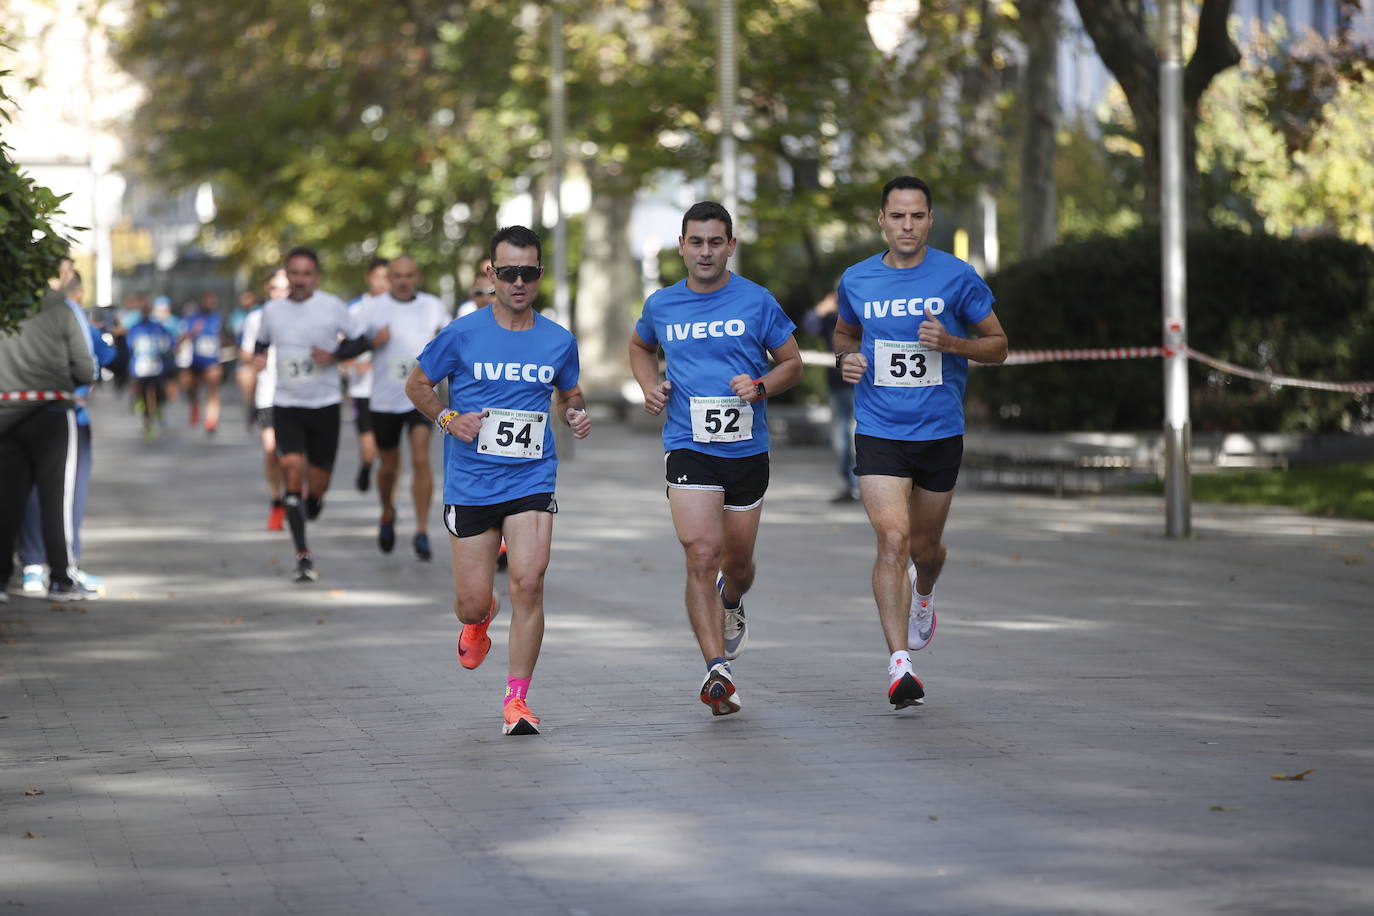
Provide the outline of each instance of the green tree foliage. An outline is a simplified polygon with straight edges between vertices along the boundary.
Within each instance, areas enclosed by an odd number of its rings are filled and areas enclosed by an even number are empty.
[[[1202,103],[1203,121],[1199,129],[1199,162],[1209,180],[1204,186],[1204,200],[1215,223],[1260,229],[1277,235],[1327,233],[1374,246],[1374,70],[1369,49],[1351,44],[1349,34],[1339,33],[1328,42],[1310,34],[1292,43],[1280,26],[1263,32],[1255,30],[1238,71],[1222,75]]]
[[[370,3],[354,0],[308,4],[285,0],[208,3],[162,0],[134,6],[118,52],[122,62],[146,82],[149,97],[138,113],[139,160],[150,172],[178,184],[210,180],[216,187],[220,228],[235,259],[255,265],[272,264],[290,244],[314,244],[356,263],[372,252],[411,251],[423,262],[450,261],[459,251],[474,259],[495,225],[495,202],[503,198],[515,173],[507,163],[524,161],[540,138],[530,88],[539,43],[536,31],[513,20],[511,5],[494,0],[462,3]]]
[[[50,278],[57,276],[60,262],[69,253],[70,241],[56,222],[66,195],[58,196],[49,189],[36,184],[10,157],[10,147],[0,140],[0,334],[12,333],[26,316],[40,307]],[[10,123],[9,97],[0,82],[0,123]],[[0,31],[0,54],[14,51],[4,40],[4,33]],[[10,70],[0,70],[0,81],[11,74]]]
[[[1374,379],[1374,250],[1337,239],[1288,240],[1227,230],[1192,233],[1188,241],[1189,342],[1200,352],[1261,371],[1316,380],[1345,381]],[[1162,288],[1157,227],[1147,227],[1121,238],[1099,238],[1062,244],[1038,258],[1016,264],[987,279],[998,299],[998,314],[1018,350],[1149,346],[1159,341]],[[975,369],[970,378],[969,397],[988,406],[989,417],[1004,427],[1041,430],[1156,430],[1162,422],[1162,371],[1158,358],[1132,360],[1071,362]],[[1374,397],[1290,387],[1277,388],[1191,363],[1192,423],[1195,430],[1332,431],[1370,420]]]

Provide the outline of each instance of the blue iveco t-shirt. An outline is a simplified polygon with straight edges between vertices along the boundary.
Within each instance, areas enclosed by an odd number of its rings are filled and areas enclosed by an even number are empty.
[[[868,361],[868,369],[855,390],[856,433],[882,438],[909,441],[930,441],[964,434],[963,400],[968,370],[967,358],[925,349],[918,342],[918,327],[928,317],[937,319],[955,336],[969,337],[969,327],[992,314],[993,299],[990,289],[971,265],[943,251],[927,248],[923,261],[915,267],[898,269],[884,265],[882,252],[852,266],[842,276],[838,292],[839,316],[847,323],[862,327],[862,352]]]
[[[741,373],[757,379],[769,369],[767,351],[784,346],[796,328],[771,293],[759,285],[732,273],[724,287],[710,293],[692,292],[684,279],[649,296],[634,330],[649,347],[662,347],[666,356],[667,378],[671,385],[662,435],[665,451],[686,448],[721,457],[748,457],[770,449],[765,398],[748,405],[735,396],[729,382]]]
[[[172,348],[172,338],[163,325],[151,319],[145,318],[134,325],[127,333],[127,341],[131,355],[130,366],[132,377],[139,379],[159,378],[164,372],[165,358]]]
[[[550,413],[552,392],[570,390],[578,384],[580,369],[576,342],[568,329],[536,313],[533,328],[511,332],[497,324],[492,308],[485,308],[449,323],[420,353],[417,365],[433,381],[449,380],[449,407],[461,413],[489,411],[479,438],[468,444],[450,435],[444,437],[445,478],[443,499],[447,505],[484,506],[555,490],[557,462],[552,424],[559,419]]]

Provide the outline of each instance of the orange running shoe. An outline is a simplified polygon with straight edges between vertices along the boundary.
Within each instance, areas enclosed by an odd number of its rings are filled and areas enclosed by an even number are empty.
[[[274,531],[282,531],[284,526],[284,506],[280,503],[274,503],[271,508],[267,525],[267,530]]]
[[[533,714],[523,698],[517,698],[505,705],[504,714],[503,735],[538,735],[539,718]]]
[[[470,670],[478,667],[486,657],[491,647],[491,638],[486,634],[499,609],[499,601],[493,593],[490,611],[485,620],[478,624],[465,624],[459,634],[457,646],[457,659],[462,667]]]

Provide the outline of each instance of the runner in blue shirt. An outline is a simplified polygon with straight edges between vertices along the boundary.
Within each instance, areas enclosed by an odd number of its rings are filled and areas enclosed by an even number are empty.
[[[205,291],[199,298],[199,311],[185,320],[180,337],[181,342],[189,344],[191,351],[190,366],[182,372],[181,383],[190,403],[190,426],[197,426],[200,420],[200,389],[202,380],[206,386],[205,409],[205,433],[212,438],[217,431],[221,407],[220,388],[222,378],[221,355],[223,340],[223,319],[220,313],[218,295],[212,291]]]
[[[743,647],[747,633],[741,600],[755,579],[754,549],[769,475],[769,445],[765,398],[794,386],[803,375],[800,353],[792,334],[796,328],[769,291],[727,270],[735,245],[730,214],[717,202],[699,202],[684,214],[678,249],[689,274],[683,281],[649,296],[628,347],[632,372],[642,391],[645,411],[654,416],[668,410],[663,430],[668,501],[676,530],[687,557],[686,603],[688,616],[708,668],[698,695],[718,717],[741,709],[730,664]],[[658,350],[663,348],[667,379],[660,380]],[[776,363],[770,370],[767,355]]]
[[[150,443],[156,440],[161,403],[164,399],[163,379],[165,372],[165,362],[173,349],[173,338],[164,325],[153,318],[154,304],[145,297],[141,304],[141,318],[127,332],[126,339],[130,354],[130,378],[136,413],[142,413],[144,440]]]
[[[487,632],[500,604],[492,589],[502,536],[508,544],[509,595],[512,613],[503,733],[510,735],[538,734],[539,720],[525,702],[544,632],[543,586],[550,556],[557,463],[553,432],[549,425],[550,399],[557,392],[557,414],[580,440],[592,429],[578,381],[580,372],[576,343],[570,331],[532,310],[542,272],[540,239],[522,225],[500,229],[492,238],[489,274],[496,291],[493,305],[451,322],[423,348],[404,388],[414,406],[444,433],[444,522],[450,534],[456,615],[463,624],[457,643],[457,659],[464,668],[476,669],[492,646]],[[445,407],[434,387],[447,378],[450,404]]]
[[[963,400],[968,360],[997,365],[1006,359],[1008,340],[994,311],[991,291],[970,264],[926,245],[933,220],[931,188],[917,177],[898,177],[884,186],[877,221],[890,247],[846,270],[839,285],[839,315],[834,336],[835,360],[845,382],[855,384],[856,469],[864,505],[877,536],[877,555],[872,577],[874,595],[890,654],[888,700],[898,709],[923,702],[924,687],[913,671],[910,653],[931,643],[936,623],[932,593],[947,554],[942,539],[963,452]]]

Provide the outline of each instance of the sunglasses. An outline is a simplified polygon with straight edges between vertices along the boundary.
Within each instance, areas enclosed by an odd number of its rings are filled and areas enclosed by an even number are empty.
[[[531,284],[542,276],[542,267],[528,266],[501,266],[492,268],[497,280],[506,283],[514,283],[517,279]]]

